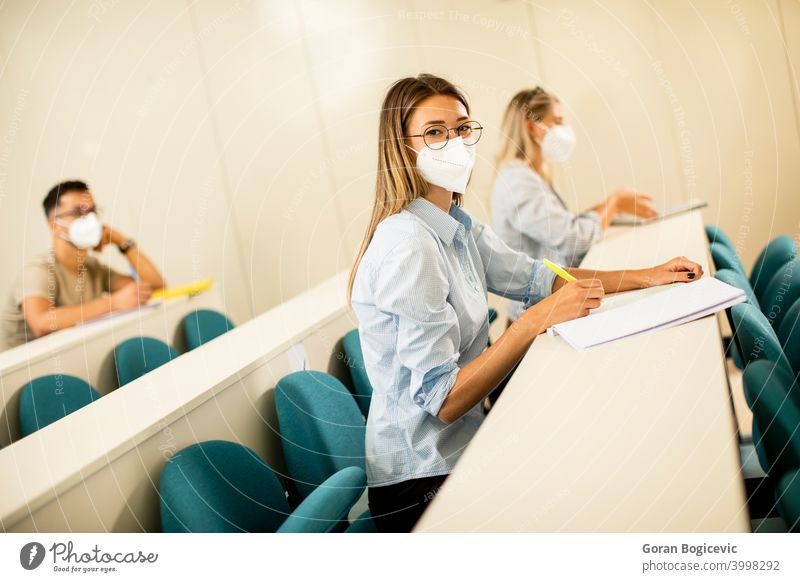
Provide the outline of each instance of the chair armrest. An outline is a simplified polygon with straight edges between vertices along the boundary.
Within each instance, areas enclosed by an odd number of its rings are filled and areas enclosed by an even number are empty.
[[[361,496],[366,486],[366,475],[362,468],[356,467],[348,467],[336,473],[321,484],[304,500],[278,529],[278,533],[326,533],[341,529],[342,522],[346,521],[349,511]]]

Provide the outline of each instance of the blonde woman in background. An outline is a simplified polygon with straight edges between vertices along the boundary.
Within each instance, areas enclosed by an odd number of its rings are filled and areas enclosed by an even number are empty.
[[[466,97],[448,81],[430,74],[398,80],[388,91],[380,112],[378,143],[378,172],[371,219],[351,272],[348,292],[356,315],[367,374],[374,391],[367,420],[365,448],[369,506],[378,531],[409,531],[442,485],[484,419],[482,401],[507,376],[537,336],[553,324],[586,315],[590,309],[599,306],[605,289],[616,291],[701,278],[702,267],[682,257],[649,269],[618,271],[569,270],[578,280],[566,284],[541,262],[508,247],[494,232],[460,207],[469,180],[482,127],[471,115]],[[521,302],[528,309],[488,348],[487,291]]]
[[[604,201],[586,212],[574,215],[554,188],[551,163],[567,161],[574,147],[576,138],[570,126],[564,124],[561,105],[557,98],[539,87],[516,94],[507,107],[503,120],[502,131],[504,142],[497,160],[498,171],[492,193],[492,213],[494,230],[507,245],[532,257],[550,259],[568,266],[577,266],[593,244],[598,241],[615,216],[621,212],[645,218],[651,218],[657,215],[650,196],[625,188],[615,191]],[[509,301],[509,320],[516,320],[524,308],[520,302]]]

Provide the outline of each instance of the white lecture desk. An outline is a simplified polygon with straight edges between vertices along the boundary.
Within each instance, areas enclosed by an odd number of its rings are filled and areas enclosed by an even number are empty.
[[[89,321],[84,324],[63,330],[0,353],[0,444],[7,445],[19,437],[18,416],[19,393],[23,385],[34,378],[49,374],[70,374],[86,380],[103,395],[116,388],[116,374],[113,358],[113,347],[128,338],[145,335],[158,338],[183,352],[183,337],[180,323],[184,316],[196,309],[213,309],[224,312],[224,304],[217,286],[211,288],[197,295],[179,297]]]
[[[710,316],[691,323],[576,352],[559,337],[537,336],[506,389],[418,524],[414,531],[560,532],[750,532],[750,522],[740,464],[737,436],[717,316]],[[699,210],[643,226],[611,228],[584,260],[581,267],[604,269],[645,267],[682,254],[700,263],[709,277],[707,244]]]

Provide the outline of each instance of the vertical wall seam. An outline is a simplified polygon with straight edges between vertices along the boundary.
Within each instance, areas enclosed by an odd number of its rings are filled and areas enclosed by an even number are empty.
[[[543,85],[547,86],[547,79],[545,66],[541,46],[541,42],[536,22],[533,4],[530,2],[525,2],[526,11],[528,16],[529,23],[532,33],[531,40],[536,63],[539,73]]]
[[[334,197],[333,206],[340,234],[341,240],[347,239],[344,219],[338,198],[338,183],[332,161],[333,157],[333,149],[326,130],[320,97],[320,92],[314,72],[314,67],[311,57],[308,37],[303,16],[303,2],[296,2],[295,4],[302,43],[303,58],[306,64],[311,89],[314,114],[320,129],[320,137],[324,155],[327,160],[326,171]]]
[[[0,82],[4,83],[9,89],[11,97],[15,95],[13,82],[12,82],[9,68],[7,67],[8,63],[6,59],[5,52],[5,48],[3,42],[3,36],[4,35],[0,34],[0,63],[6,63],[5,70],[0,77]]]
[[[668,126],[671,138],[677,172],[677,174],[680,178],[679,182],[684,201],[689,199],[689,195],[688,186],[680,153],[680,137],[677,132],[677,126],[672,105],[670,102],[665,89],[659,81],[659,86],[658,90],[664,105],[664,110],[669,120]],[[659,29],[658,19],[656,18],[655,9],[649,2],[646,2],[650,21],[653,28],[654,44],[653,48],[654,60],[650,63],[651,68],[656,61],[664,64],[663,56],[664,52],[664,47]]]
[[[412,25],[412,32],[415,45],[415,49],[416,57],[418,65],[417,64],[418,73],[422,73],[425,63],[422,53],[421,41],[420,37],[419,24],[419,19],[414,18],[411,19]]]
[[[255,317],[255,299],[249,295],[252,287],[248,284],[246,255],[241,237],[242,231],[239,227],[234,208],[234,201],[229,172],[226,160],[219,121],[213,103],[213,98],[209,81],[208,61],[205,54],[198,20],[193,0],[187,0],[190,19],[194,35],[196,39],[197,55],[201,71],[203,86],[209,112],[210,124],[214,141],[217,149],[217,156],[222,182],[222,189],[227,201],[228,215],[232,228],[232,232],[235,243],[236,253],[239,258],[239,266],[241,283],[245,285],[248,304],[247,308],[251,318]]]
[[[789,77],[793,109],[798,142],[800,142],[800,91],[798,91],[798,81],[796,72],[793,66],[787,40],[786,28],[782,6],[782,0],[776,0],[778,17],[778,21],[780,29],[783,50]]]

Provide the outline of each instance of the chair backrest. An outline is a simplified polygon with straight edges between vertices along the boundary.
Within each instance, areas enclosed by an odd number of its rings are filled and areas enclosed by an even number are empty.
[[[52,423],[100,398],[100,394],[86,382],[79,378],[68,375],[49,375],[34,379],[23,387],[20,398],[19,409],[20,430],[23,437],[28,435]]]
[[[779,475],[790,468],[800,467],[800,390],[794,381],[793,374],[784,367],[769,360],[759,360],[750,363],[744,371],[743,382],[748,401],[752,402],[753,420],[753,443],[759,451],[759,458],[765,471],[772,475]]]
[[[739,273],[744,277],[746,277],[743,265],[734,250],[720,243],[710,243],[710,250],[714,264],[717,270],[726,269],[731,269]]]
[[[719,228],[713,225],[705,225],[705,231],[709,244],[716,243],[727,246],[731,251],[736,252],[733,244],[729,237]]]
[[[275,402],[284,456],[288,470],[301,496],[305,497],[327,478],[343,468],[354,466],[365,469],[365,425],[360,411],[351,394],[339,380],[326,373],[314,371],[301,371],[284,376],[276,385]]]
[[[757,297],[761,297],[775,273],[784,265],[797,257],[797,246],[793,238],[787,235],[780,235],[772,240],[764,247],[755,262],[750,275],[750,283]]]
[[[780,326],[778,329],[777,336],[786,357],[792,367],[796,376],[800,376],[800,300],[798,298],[786,313]]]
[[[275,532],[290,514],[290,508],[279,480],[267,464],[252,450],[240,444],[216,440],[194,444],[183,449],[169,459],[162,472],[159,485],[161,500],[161,512],[162,530],[169,533],[184,532]]]
[[[797,468],[788,472],[781,477],[776,488],[776,499],[778,503],[778,509],[786,524],[789,532],[800,532],[800,469]]]
[[[360,340],[358,329],[354,329],[347,333],[343,339],[343,344],[345,355],[345,361],[351,376],[355,393],[356,402],[365,418],[369,416],[368,415],[373,390],[366,371]]]
[[[194,349],[234,328],[234,324],[223,314],[213,310],[202,309],[191,312],[183,319],[181,324],[186,344],[188,350]]]
[[[760,299],[762,310],[775,330],[779,329],[788,309],[800,298],[800,260],[790,261],[779,268],[770,281]]]
[[[751,287],[749,282],[744,276],[734,269],[726,268],[715,271],[714,277],[723,282],[743,290],[747,297],[747,301],[760,308],[757,298]]]
[[[118,386],[122,386],[167,363],[178,356],[175,350],[159,339],[148,337],[135,337],[124,341],[115,348],[114,355],[118,381]]]
[[[791,366],[784,355],[776,334],[763,314],[754,306],[746,302],[732,306],[732,315],[734,338],[738,345],[740,354],[745,366],[756,360],[765,359],[776,362],[790,370]],[[747,402],[752,408],[752,403]]]

